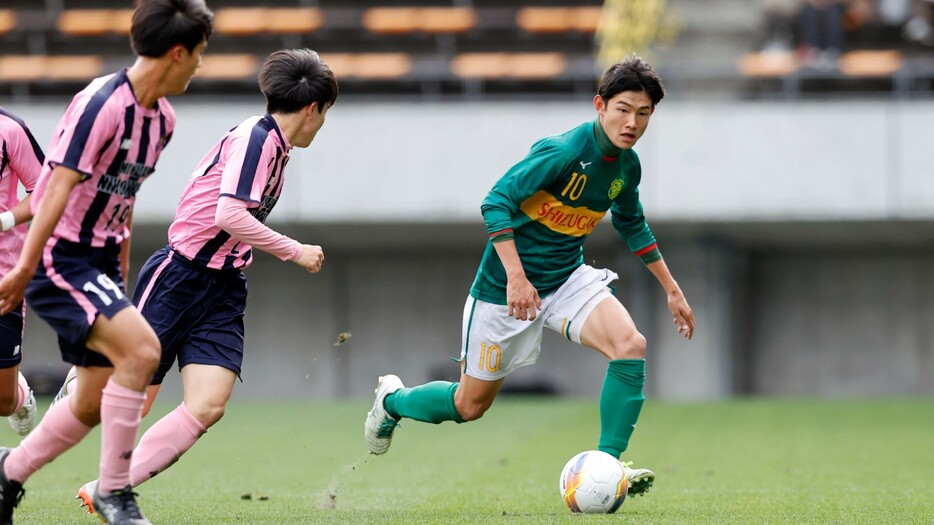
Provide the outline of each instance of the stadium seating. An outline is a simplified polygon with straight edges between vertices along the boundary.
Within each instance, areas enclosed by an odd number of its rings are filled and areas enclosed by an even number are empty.
[[[16,26],[17,21],[16,12],[11,9],[0,9],[0,35],[8,32]]]
[[[407,0],[401,3],[378,0],[347,2],[336,0],[215,0],[210,3],[215,12],[215,31],[202,68],[192,85],[192,92],[253,92],[260,62],[270,52],[285,47],[309,47],[320,52],[342,79],[342,92],[427,93],[467,93],[466,83],[482,79],[482,92],[511,91],[574,92],[591,88],[600,68],[594,57],[602,13],[602,0],[474,0],[466,3],[452,0]],[[902,88],[924,85],[934,74],[934,65],[895,46],[853,50],[843,55],[831,70],[804,67],[792,51],[730,51],[756,24],[748,6],[738,13],[741,0],[721,0],[704,8],[692,0],[669,0],[669,7],[686,18],[674,25],[684,43],[650,58],[676,89],[699,79],[715,88],[747,79],[759,82],[783,81],[781,89],[797,89],[799,79],[868,79],[903,78]],[[75,80],[130,63],[133,55],[127,43],[133,9],[124,0],[6,0],[0,12],[0,56],[8,57],[5,75],[0,76],[0,93],[28,93],[35,84],[54,90],[54,79]],[[68,62],[72,56],[77,65],[65,72],[36,70]],[[710,42],[728,42],[718,47]]]

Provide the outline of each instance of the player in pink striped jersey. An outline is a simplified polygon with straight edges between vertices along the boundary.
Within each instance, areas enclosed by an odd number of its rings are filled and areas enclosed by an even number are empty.
[[[43,152],[25,122],[0,106],[0,211],[0,278],[14,267],[19,256],[26,233],[25,223],[32,219],[29,202],[45,158]],[[21,349],[24,324],[25,303],[21,303],[19,307],[0,317],[0,416],[8,416],[11,427],[20,435],[27,435],[34,426],[36,411],[35,398],[24,376],[18,370],[22,358]],[[22,200],[18,199],[18,187],[21,183],[28,195]]]
[[[246,278],[242,270],[252,263],[254,247],[315,273],[320,270],[325,257],[320,246],[303,244],[271,229],[263,224],[283,191],[286,167],[292,147],[307,148],[325,122],[327,112],[337,99],[338,85],[334,74],[315,52],[308,49],[284,49],[269,55],[259,76],[259,86],[267,101],[266,114],[250,117],[224,135],[196,167],[183,194],[169,230],[169,245],[153,254],[139,272],[133,301],[158,335],[162,346],[162,359],[149,390],[146,412],[157,394],[164,377],[178,360],[184,390],[183,403],[147,429],[132,455],[131,480],[134,487],[168,468],[193,446],[204,433],[222,417],[241,368],[244,348],[244,314],[247,296]],[[82,388],[80,378],[62,389]]]
[[[80,387],[65,401],[51,407],[37,428],[14,449],[0,449],[0,525],[12,524],[12,515],[23,494],[22,485],[34,472],[82,440],[98,422],[102,426],[99,482],[91,490],[97,515],[106,523],[148,524],[136,504],[128,473],[146,390],[162,352],[156,334],[125,295],[123,281],[127,265],[132,206],[141,183],[154,171],[157,159],[172,136],[176,114],[165,96],[183,94],[200,63],[213,26],[213,15],[202,0],[145,0],[138,2],[132,18],[131,42],[138,59],[130,68],[94,80],[73,98],[52,138],[31,205],[35,215],[17,264],[0,281],[0,314],[9,313],[26,296],[33,310],[56,330],[64,360],[77,366]]]

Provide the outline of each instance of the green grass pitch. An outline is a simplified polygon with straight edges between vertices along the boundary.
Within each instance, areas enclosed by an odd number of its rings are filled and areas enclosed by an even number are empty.
[[[502,397],[483,419],[474,423],[431,425],[406,421],[398,431],[391,450],[382,458],[367,455],[361,427],[368,402],[232,402],[226,417],[177,465],[139,488],[141,508],[155,524],[337,524],[566,523],[833,524],[934,523],[934,399],[832,401],[759,399],[697,404],[670,404],[648,400],[626,459],[656,470],[658,481],[648,496],[626,501],[616,516],[572,516],[557,493],[557,477],[565,461],[577,452],[594,447],[598,432],[597,399],[529,398]],[[99,436],[96,430],[83,442],[32,477],[26,485],[26,496],[15,514],[15,524],[96,524],[96,519],[81,512],[73,496],[82,483],[96,476]],[[145,425],[171,408],[166,391]],[[13,445],[18,439],[7,427],[0,432],[0,443]]]

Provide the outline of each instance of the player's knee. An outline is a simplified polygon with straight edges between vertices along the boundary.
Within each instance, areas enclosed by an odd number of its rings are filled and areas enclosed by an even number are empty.
[[[150,376],[154,373],[158,366],[161,358],[161,345],[156,337],[148,338],[139,345],[134,353],[133,360],[141,373],[146,374]]]
[[[630,335],[622,339],[612,346],[611,359],[643,359],[645,356],[647,343],[645,338],[640,332],[633,330]]]
[[[207,429],[216,423],[225,415],[226,404],[206,403],[201,404],[193,402],[190,406],[186,401],[186,406],[191,414]]]
[[[489,408],[491,405],[484,403],[478,403],[464,402],[456,405],[457,411],[461,418],[465,422],[479,420]]]

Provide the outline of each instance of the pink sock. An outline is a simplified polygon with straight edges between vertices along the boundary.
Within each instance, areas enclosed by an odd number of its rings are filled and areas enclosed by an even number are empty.
[[[22,408],[26,401],[27,396],[29,391],[29,387],[25,377],[24,377],[22,373],[18,373],[18,400],[13,413],[17,412]]]
[[[46,413],[37,427],[16,448],[12,449],[4,463],[4,472],[8,479],[15,480],[24,483],[30,475],[79,442],[93,429],[79,421],[72,411],[68,399],[64,399],[53,405]]]
[[[190,412],[182,402],[178,407],[158,421],[144,433],[134,452],[130,474],[132,485],[135,487],[168,468],[178,460],[184,453],[188,451],[207,430]]]
[[[117,384],[111,376],[102,392],[101,411],[101,447],[99,489],[102,493],[107,494],[130,485],[130,469],[132,453],[141,419],[142,410],[146,397],[145,393],[136,391]]]

